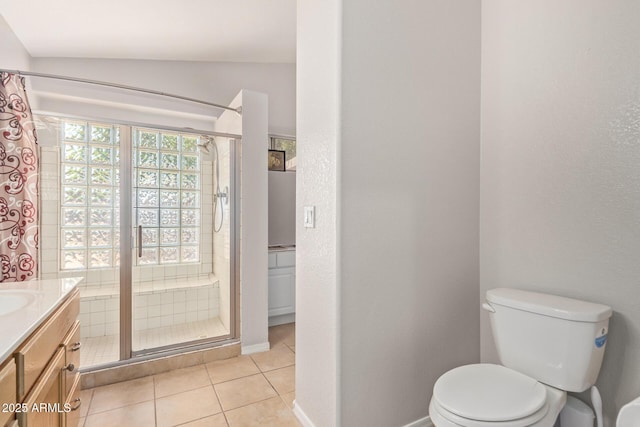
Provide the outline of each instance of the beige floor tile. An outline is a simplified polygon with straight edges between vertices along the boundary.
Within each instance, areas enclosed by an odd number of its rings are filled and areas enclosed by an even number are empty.
[[[287,345],[295,354],[295,344],[291,345]]]
[[[279,344],[294,345],[295,343],[295,323],[286,324],[270,327],[269,330],[269,341],[272,347],[273,347]]]
[[[173,370],[166,373],[155,375],[155,399],[211,385],[211,381],[204,365],[199,365],[191,367]]]
[[[221,413],[216,415],[209,417],[204,418],[191,422],[181,425],[180,427],[228,427],[224,414]]]
[[[93,414],[125,406],[152,400],[154,399],[154,394],[153,377],[146,377],[140,379],[123,382],[100,387],[93,389],[93,396],[89,410],[89,414]]]
[[[300,426],[292,412],[279,397],[266,400],[226,412],[225,413],[230,427],[296,427]]]
[[[91,402],[93,395],[93,389],[89,389],[87,390],[82,390],[80,393],[81,404],[80,411],[80,417],[82,418],[86,417],[87,414],[91,404]]]
[[[295,365],[279,369],[266,372],[264,374],[267,379],[278,393],[278,394],[282,395],[291,392],[295,390]]]
[[[150,426],[155,426],[154,401],[149,401],[95,414],[91,414],[86,418],[85,427],[131,427]]]
[[[86,418],[85,417],[81,417],[80,419],[79,417],[78,427],[84,427]]]
[[[293,405],[295,398],[295,392],[290,392],[292,393],[287,393],[283,395],[280,396],[284,402],[289,408],[293,410]]]
[[[249,356],[240,356],[229,359],[211,362],[206,365],[206,367],[212,382],[215,384],[255,374],[261,372]]]
[[[215,385],[214,387],[222,406],[225,411],[260,401],[278,395],[262,374],[254,375],[222,383]]]
[[[252,354],[251,356],[262,372],[264,372],[292,365],[295,363],[295,355],[285,344],[281,344],[274,347],[270,350],[266,352]]]
[[[157,427],[163,427],[173,426],[216,414],[222,412],[212,385],[206,387],[188,391],[156,399],[156,411]]]

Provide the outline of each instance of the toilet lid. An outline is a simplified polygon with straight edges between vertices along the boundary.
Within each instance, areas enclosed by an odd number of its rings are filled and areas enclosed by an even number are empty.
[[[468,419],[482,421],[508,421],[526,417],[540,410],[546,402],[546,390],[544,386],[534,379],[523,374],[503,366],[490,364],[473,364],[459,367],[447,372],[438,379],[434,387],[433,397],[441,407],[454,414]]]

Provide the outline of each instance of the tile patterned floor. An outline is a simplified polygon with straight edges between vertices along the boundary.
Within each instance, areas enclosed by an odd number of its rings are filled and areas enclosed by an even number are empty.
[[[199,427],[296,427],[300,425],[291,411],[295,394],[295,323],[269,328],[270,351],[218,361],[143,378],[82,391],[82,401],[80,427],[126,426],[145,427],[163,427],[180,426]]]
[[[218,317],[205,320],[189,322],[181,324],[149,329],[135,332],[133,345],[135,350],[152,348],[211,337],[227,335],[229,331],[224,326]],[[81,359],[81,367],[87,367],[119,360],[119,334],[98,337],[84,338]]]

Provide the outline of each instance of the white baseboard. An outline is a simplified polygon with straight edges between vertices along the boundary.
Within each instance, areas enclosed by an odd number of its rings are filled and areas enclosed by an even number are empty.
[[[294,400],[293,405],[293,412],[296,417],[303,427],[316,427],[306,414]]]
[[[268,320],[268,325],[269,327],[283,324],[294,323],[295,321],[295,313],[290,313],[292,314],[288,314],[282,315],[269,317]]]
[[[270,344],[269,342],[265,342],[263,343],[246,346],[244,345],[241,346],[241,353],[242,355],[246,355],[270,350]]]
[[[293,412],[296,417],[303,427],[316,427],[306,414],[294,400],[293,405]],[[434,427],[429,416],[419,419],[404,426],[405,427]]]
[[[434,427],[434,426],[429,416],[425,417],[417,420],[404,426],[405,427]]]

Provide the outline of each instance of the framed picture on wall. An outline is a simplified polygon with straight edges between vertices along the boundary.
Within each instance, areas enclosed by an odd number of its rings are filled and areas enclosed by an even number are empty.
[[[277,150],[268,150],[268,171],[286,171],[286,156],[285,151]]]

